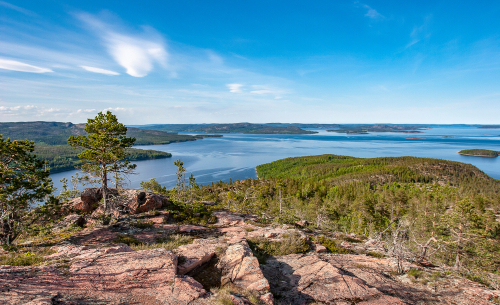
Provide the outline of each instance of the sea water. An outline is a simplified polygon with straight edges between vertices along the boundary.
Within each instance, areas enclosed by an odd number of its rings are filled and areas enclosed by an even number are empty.
[[[223,134],[223,138],[208,138],[200,140],[162,145],[137,146],[137,148],[165,151],[172,154],[171,158],[133,162],[137,164],[136,175],[128,175],[128,187],[138,188],[141,181],[146,181],[154,178],[161,184],[170,189],[176,185],[176,167],[173,163],[178,159],[182,160],[186,169],[186,179],[192,171],[198,184],[206,184],[219,181],[240,180],[257,177],[255,167],[258,165],[289,157],[328,154],[342,155],[366,158],[388,156],[410,156],[436,158],[473,164],[493,178],[500,179],[500,157],[494,158],[464,156],[457,154],[459,150],[478,148],[500,151],[500,129],[481,129],[473,127],[440,126],[425,130],[421,133],[404,133],[382,132],[363,135],[349,135],[318,129],[310,129],[318,132],[317,134],[295,135],[277,135]],[[55,187],[61,188],[60,179],[65,178],[69,180],[76,170],[51,174]]]

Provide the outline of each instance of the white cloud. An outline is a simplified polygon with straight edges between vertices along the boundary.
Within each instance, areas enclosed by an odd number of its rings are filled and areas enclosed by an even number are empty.
[[[151,72],[155,63],[159,64],[166,67],[168,55],[164,41],[152,28],[144,28],[144,32],[139,35],[129,35],[121,33],[122,31],[111,30],[113,26],[105,23],[88,14],[80,14],[78,17],[94,30],[102,39],[106,47],[108,52],[116,62],[126,69],[126,73],[135,77],[143,77],[147,75]]]
[[[228,84],[226,85],[229,89],[230,92],[235,93],[242,93],[241,87],[242,89],[243,85],[244,84],[240,84],[235,83],[231,84]]]
[[[367,5],[364,5],[362,6],[368,10],[365,16],[373,19],[384,18],[385,18],[384,16],[379,13],[374,9]]]
[[[9,70],[25,72],[38,73],[54,72],[51,69],[39,67],[31,65],[17,61],[4,59],[0,59],[0,69],[4,69]]]
[[[79,66],[82,68],[87,71],[97,73],[108,75],[119,75],[121,74],[110,70],[108,70],[94,67],[86,66]]]

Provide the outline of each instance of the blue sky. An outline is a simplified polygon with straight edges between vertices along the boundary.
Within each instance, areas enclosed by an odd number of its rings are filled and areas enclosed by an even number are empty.
[[[500,124],[500,2],[496,1],[222,1],[54,1],[0,1],[0,121],[31,121],[38,120],[84,122],[102,110],[110,109],[125,124],[263,122],[343,123],[465,123]]]

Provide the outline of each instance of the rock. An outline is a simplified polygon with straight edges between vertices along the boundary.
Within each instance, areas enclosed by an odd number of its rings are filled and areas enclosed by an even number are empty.
[[[240,226],[244,224],[244,217],[240,216],[235,213],[224,211],[216,211],[218,212],[213,212],[212,215],[217,217],[217,223],[213,224],[216,226]]]
[[[345,301],[347,305],[353,302],[360,303],[364,301],[374,302],[385,297],[379,290],[370,287],[362,280],[344,273],[344,272],[331,264],[322,260],[316,255],[309,255],[294,254],[285,256],[267,259],[267,264],[262,266],[263,271],[267,278],[272,279],[271,285],[273,293],[279,293],[282,297],[281,302],[293,304],[305,304],[311,302],[318,302],[330,304],[340,304]],[[405,304],[405,303],[396,298],[390,302],[378,304]],[[365,303],[368,304],[376,304],[378,303]]]
[[[233,305],[245,305],[249,303],[246,302],[241,298],[232,294],[231,293],[230,297]]]
[[[50,296],[37,298],[27,303],[24,304],[26,305],[50,305],[54,304],[54,300],[57,295],[55,296]]]
[[[208,229],[206,228],[201,226],[189,225],[180,225],[178,229],[181,232],[187,233],[196,232],[206,231]]]
[[[274,304],[274,300],[273,295],[272,293],[267,293],[265,294],[260,296],[261,301],[265,304],[268,305],[272,305]]]
[[[352,244],[344,241],[344,242],[341,243],[341,246],[348,249],[352,248],[353,246]]]
[[[215,202],[211,201],[201,201],[198,203],[201,203],[207,206],[215,206],[216,204]]]
[[[102,193],[100,188],[87,188],[82,192],[80,197],[82,202],[86,204],[91,205],[98,202],[102,199]]]
[[[299,220],[301,221],[296,222],[296,226],[297,225],[301,227],[307,227],[310,223],[308,221],[304,220]]]
[[[264,276],[260,268],[257,258],[253,256],[251,250],[246,243],[234,244],[228,247],[224,255],[219,260],[218,266],[222,271],[223,276],[228,277],[231,282],[245,289],[259,291],[267,291],[270,289],[268,281]]]
[[[127,201],[126,206],[131,214],[137,214],[150,211],[159,209],[170,204],[171,203],[166,196],[153,193],[149,192],[137,192],[133,195],[129,192]]]
[[[66,216],[62,221],[58,222],[55,226],[56,229],[61,229],[66,228],[73,225],[78,226],[83,228],[86,223],[86,221],[84,217],[80,215],[75,214],[71,214],[71,215]]]
[[[190,244],[181,246],[176,249],[175,252],[179,257],[183,257],[183,261],[178,265],[178,274],[182,275],[186,274],[196,268],[209,261],[215,253],[216,244],[205,244],[199,243],[197,244]]]
[[[93,212],[97,207],[97,203],[92,203],[84,202],[80,197],[70,200],[68,203],[72,210],[80,211],[86,214]]]
[[[327,248],[319,244],[313,244],[312,246],[313,250],[317,253],[322,253],[327,252]]]

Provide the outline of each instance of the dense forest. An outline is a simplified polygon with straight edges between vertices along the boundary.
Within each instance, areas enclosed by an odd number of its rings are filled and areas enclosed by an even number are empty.
[[[384,232],[392,234],[399,232],[399,240],[410,255],[455,267],[476,280],[488,281],[485,272],[500,272],[500,227],[495,216],[500,213],[500,181],[492,178],[470,164],[434,159],[410,157],[360,158],[332,155],[320,155],[307,157],[289,158],[257,166],[258,179],[250,179],[228,183],[221,182],[201,187],[196,193],[205,200],[213,200],[221,207],[242,212],[257,214],[266,219],[293,224],[300,220],[306,220],[316,229],[354,233],[374,238]]]
[[[83,150],[77,150],[67,145],[37,145],[35,148],[35,155],[39,158],[48,162],[52,174],[53,173],[60,172],[74,169],[81,164],[78,154]],[[129,148],[126,152],[129,154],[127,159],[130,161],[146,160],[172,157],[170,153],[160,151]]]

